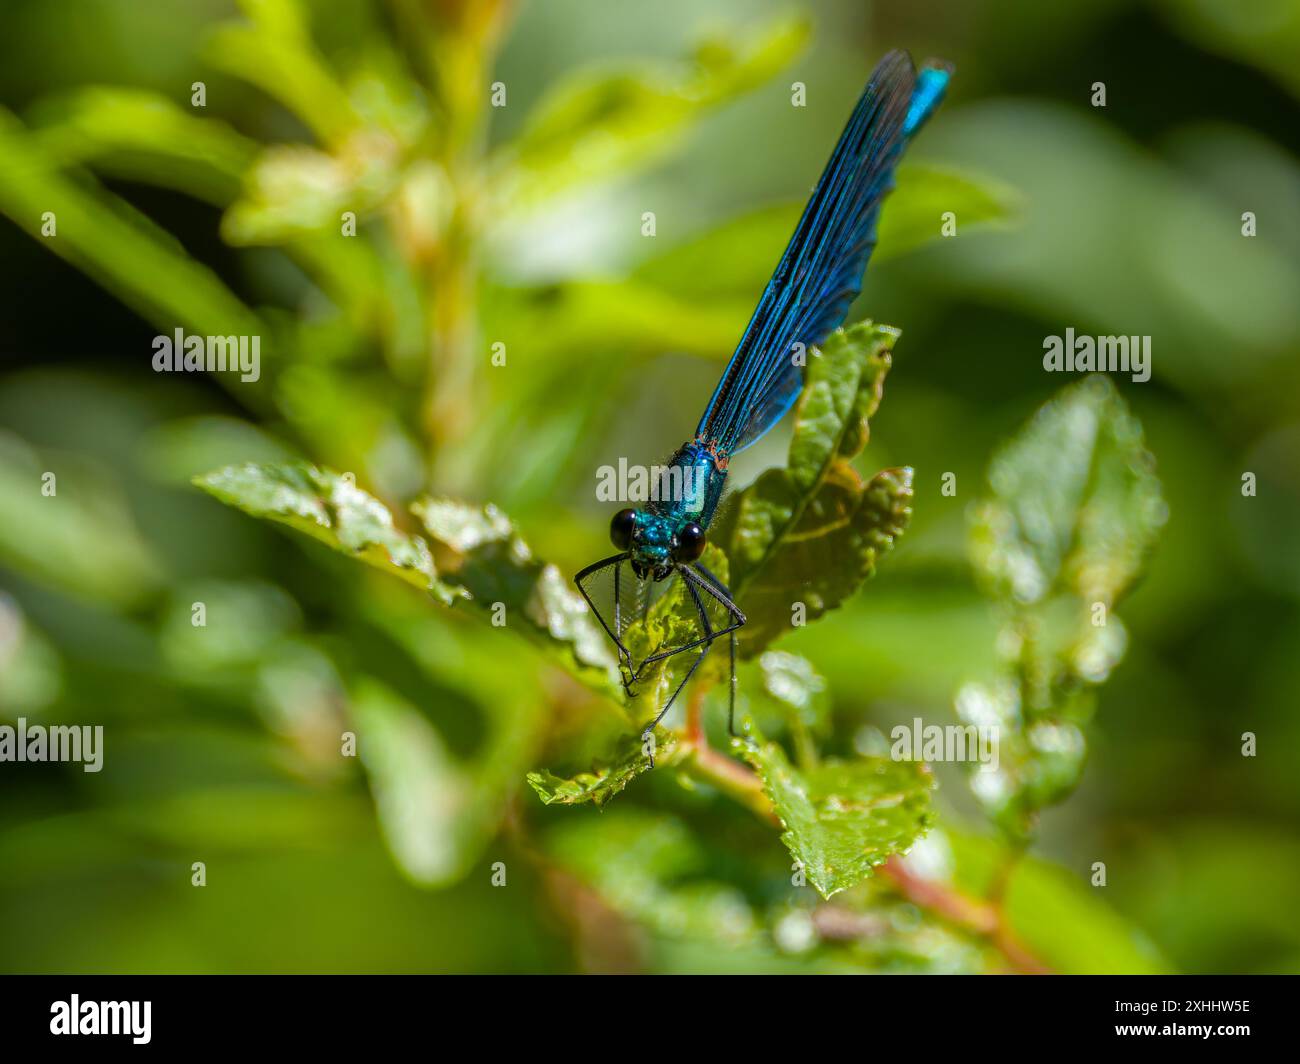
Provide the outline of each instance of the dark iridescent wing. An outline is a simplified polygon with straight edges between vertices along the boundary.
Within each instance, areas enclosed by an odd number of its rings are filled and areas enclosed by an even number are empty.
[[[724,452],[730,455],[739,453],[770,431],[797,401],[803,385],[803,367],[791,359],[789,364],[782,367],[775,378],[753,402],[750,412],[733,446]]]
[[[724,455],[733,455],[765,434],[795,402],[802,384],[802,360],[794,356],[825,339],[842,321],[861,286],[862,275],[875,242],[876,223],[882,200],[892,187],[893,173],[909,134],[939,102],[931,99],[920,115],[912,109],[917,77],[908,54],[893,50],[876,68],[815,188],[787,248],[697,428],[698,437]]]

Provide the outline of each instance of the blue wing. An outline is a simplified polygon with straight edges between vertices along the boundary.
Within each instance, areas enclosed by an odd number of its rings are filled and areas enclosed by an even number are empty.
[[[950,73],[947,67],[926,66],[918,77],[906,52],[893,50],[876,68],[819,180],[790,241],[697,427],[697,437],[720,454],[732,456],[762,437],[794,405],[802,386],[802,360],[793,356],[823,341],[843,320],[859,291],[865,267],[875,244],[876,223],[882,201],[893,186],[893,172],[909,137],[939,104]]]

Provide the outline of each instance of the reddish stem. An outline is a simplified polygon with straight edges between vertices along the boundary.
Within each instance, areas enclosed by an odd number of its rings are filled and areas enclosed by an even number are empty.
[[[1003,955],[1017,972],[1024,974],[1050,974],[1050,970],[1021,944],[1010,927],[1001,904],[972,897],[952,887],[915,875],[899,857],[892,857],[881,867],[881,871],[905,897],[920,907],[933,912],[957,926],[988,939]]]

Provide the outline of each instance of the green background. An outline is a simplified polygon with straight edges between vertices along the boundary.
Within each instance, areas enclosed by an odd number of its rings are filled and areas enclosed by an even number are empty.
[[[827,935],[773,833],[705,787],[645,776],[605,810],[541,805],[523,782],[527,769],[589,765],[622,729],[612,710],[515,638],[200,494],[189,478],[234,461],[300,456],[344,470],[392,506],[427,488],[498,506],[566,576],[609,551],[592,469],[608,461],[657,462],[687,437],[869,70],[890,46],[956,62],[952,94],[907,161],[954,169],[997,191],[1000,219],[918,247],[882,244],[854,312],[903,329],[863,469],[908,464],[917,472],[912,529],[852,604],[783,642],[825,675],[839,749],[860,749],[901,720],[949,721],[961,685],[989,677],[998,622],[969,573],[965,518],[995,448],[1068,380],[1042,370],[1042,338],[1065,331],[1151,335],[1152,381],[1114,380],[1146,431],[1171,514],[1145,580],[1122,607],[1129,653],[1100,694],[1082,785],[1046,814],[1006,900],[1019,935],[1055,970],[1297,971],[1300,967],[1300,603],[1300,120],[1300,3],[1126,2],[612,3],[375,2],[249,3],[274,42],[265,52],[218,26],[248,16],[217,1],[11,0],[0,14],[0,212],[0,409],[0,720],[104,724],[106,769],[0,763],[0,968],[9,971],[988,971],[1004,965],[989,941],[871,883],[853,899],[857,931]],[[190,332],[262,332],[263,378],[257,385],[151,371],[152,337],[182,323]],[[938,766],[940,823],[929,850],[978,894],[1001,846],[953,766]],[[812,33],[748,84],[691,83],[690,51],[703,36],[742,47],[792,10]],[[536,120],[538,101],[594,64],[621,74],[579,114]],[[676,77],[686,96],[648,94],[630,124],[572,156],[567,138]],[[339,732],[372,722],[384,757],[340,759]],[[734,466],[737,484],[781,458],[781,430]],[[318,68],[298,62],[291,12],[308,11]],[[338,210],[359,210],[363,238],[339,251]],[[33,231],[46,208],[58,214],[60,255]],[[505,108],[484,107],[494,81],[507,86]],[[45,470],[58,473],[57,499],[39,495]],[[192,82],[207,84],[207,108],[190,108]],[[190,625],[192,602],[207,603],[208,627]],[[207,886],[190,886],[191,862],[206,862]],[[807,107],[790,107],[793,81],[806,84]],[[1241,236],[1242,212],[1256,213],[1258,236]],[[507,367],[489,365],[494,341],[506,343]],[[254,173],[267,144],[282,154]]]

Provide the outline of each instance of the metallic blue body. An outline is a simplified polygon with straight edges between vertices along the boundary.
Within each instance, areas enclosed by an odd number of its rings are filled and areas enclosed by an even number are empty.
[[[684,489],[678,498],[661,499],[649,505],[653,515],[672,521],[676,526],[693,520],[705,529],[709,527],[721,498],[726,475],[726,468],[720,468],[716,459],[696,440],[684,445],[669,461],[669,468],[681,470],[680,481]]]
[[[906,52],[893,51],[881,61],[860,98],[697,428],[695,440],[683,446],[671,460],[672,466],[695,475],[696,490],[668,498],[636,512],[629,559],[637,576],[662,579],[672,572],[677,533],[690,521],[707,530],[721,500],[729,459],[765,435],[795,403],[801,390],[808,351],[839,327],[860,290],[866,265],[874,246],[881,203],[893,187],[894,171],[910,139],[941,104],[952,70],[942,63],[926,62],[918,73]]]
[[[684,525],[694,523],[707,530],[715,515],[724,491],[726,471],[701,443],[693,440],[680,448],[669,461],[670,477],[664,481],[681,490],[661,491],[660,498],[637,512],[630,549],[630,561],[637,576],[652,575],[660,580],[673,570],[672,552],[677,533]]]

